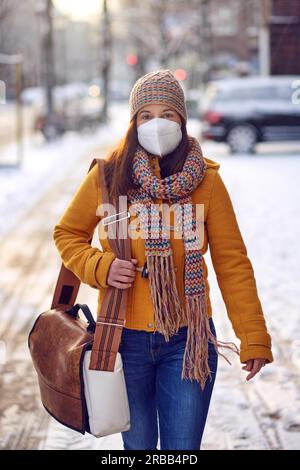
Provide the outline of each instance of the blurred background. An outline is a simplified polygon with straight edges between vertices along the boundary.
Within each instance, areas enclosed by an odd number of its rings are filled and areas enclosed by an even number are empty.
[[[1,250],[0,297],[2,304],[0,315],[0,449],[122,449],[121,436],[115,435],[100,439],[81,435],[65,428],[48,416],[40,402],[37,381],[27,347],[27,336],[37,315],[50,307],[60,261],[52,239],[52,230],[84,176],[93,157],[104,157],[126,130],[129,123],[128,98],[134,82],[145,73],[162,68],[170,68],[184,89],[188,112],[188,133],[198,138],[205,156],[220,163],[220,173],[229,191],[254,270],[259,294],[273,341],[274,362],[248,383],[236,357],[231,367],[221,359],[203,443],[203,449],[296,449],[300,447],[300,303],[299,210],[300,189],[297,179],[300,166],[300,0],[150,0],[143,2],[134,0],[0,0],[0,230]],[[210,259],[208,259],[209,276],[217,335],[223,340],[235,340]],[[96,296],[87,286],[81,286],[79,298],[96,311]]]

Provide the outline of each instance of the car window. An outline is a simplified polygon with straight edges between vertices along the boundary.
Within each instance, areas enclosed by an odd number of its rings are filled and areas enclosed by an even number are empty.
[[[259,100],[289,99],[291,95],[291,90],[286,86],[260,86],[262,87],[237,88],[239,87],[234,88],[222,89],[217,90],[215,97],[215,101],[228,101]]]
[[[211,84],[207,86],[203,99],[203,108],[208,107],[214,104],[233,101],[258,100],[286,100],[284,101],[290,100],[293,90],[289,84],[290,83],[283,83],[281,84],[274,84],[258,86],[250,86],[248,87],[235,85],[226,87],[221,86],[217,84]]]
[[[220,100],[227,101],[236,100],[241,101],[239,100],[251,99],[253,95],[252,96],[252,91],[254,91],[247,88],[229,88],[231,89],[224,90],[220,90],[220,92],[217,97],[219,101]]]

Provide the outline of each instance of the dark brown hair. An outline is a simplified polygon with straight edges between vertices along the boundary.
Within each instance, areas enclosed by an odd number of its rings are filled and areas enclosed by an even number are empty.
[[[111,201],[114,203],[118,200],[119,195],[126,195],[129,189],[136,188],[132,178],[132,166],[134,154],[138,144],[136,120],[136,114],[130,122],[129,126],[124,136],[110,152],[105,160],[105,177]],[[189,145],[185,120],[181,119],[181,124],[182,138],[179,144],[174,151],[165,156],[159,160],[161,171],[161,178],[164,178],[182,170],[184,162],[189,150]]]

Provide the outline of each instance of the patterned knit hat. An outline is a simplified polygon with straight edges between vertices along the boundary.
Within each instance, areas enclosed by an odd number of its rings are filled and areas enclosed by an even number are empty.
[[[129,100],[130,110],[130,121],[140,109],[147,104],[151,104],[155,103],[160,104],[166,104],[173,108],[181,115],[185,122],[187,121],[187,112],[184,93],[183,89],[178,81],[169,69],[168,69],[151,72],[143,76],[136,81],[131,91]]]

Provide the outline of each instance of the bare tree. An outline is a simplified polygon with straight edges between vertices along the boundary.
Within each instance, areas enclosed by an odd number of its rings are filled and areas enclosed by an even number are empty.
[[[0,23],[4,19],[11,10],[12,7],[14,2],[12,1],[14,0],[0,0]]]
[[[38,37],[36,23],[36,19],[34,11],[35,0],[22,0],[22,2],[15,0],[0,0],[0,53],[12,55],[21,53],[24,58],[23,68],[25,85],[29,86],[36,85],[39,77]],[[0,66],[0,74],[2,79],[6,81],[8,93],[13,86],[12,82],[11,67],[6,65]]]
[[[194,59],[190,59],[190,67],[198,69],[209,63],[208,57],[210,49],[209,44],[210,37],[209,34],[210,29],[209,24],[208,6],[209,0],[190,0],[188,4],[178,0],[150,0],[146,2],[141,2],[138,0],[121,0],[124,7],[122,14],[125,16],[124,20],[128,22],[128,34],[131,44],[136,48],[139,59],[143,65],[142,69],[144,72],[146,62],[151,59],[161,67],[166,68],[172,61],[176,61],[180,57],[194,56]],[[136,68],[137,75],[141,73],[140,69]]]
[[[13,0],[0,0],[0,51],[2,52],[6,52],[5,49],[5,32],[6,34],[5,27],[5,23],[13,10],[15,5],[15,1]]]

